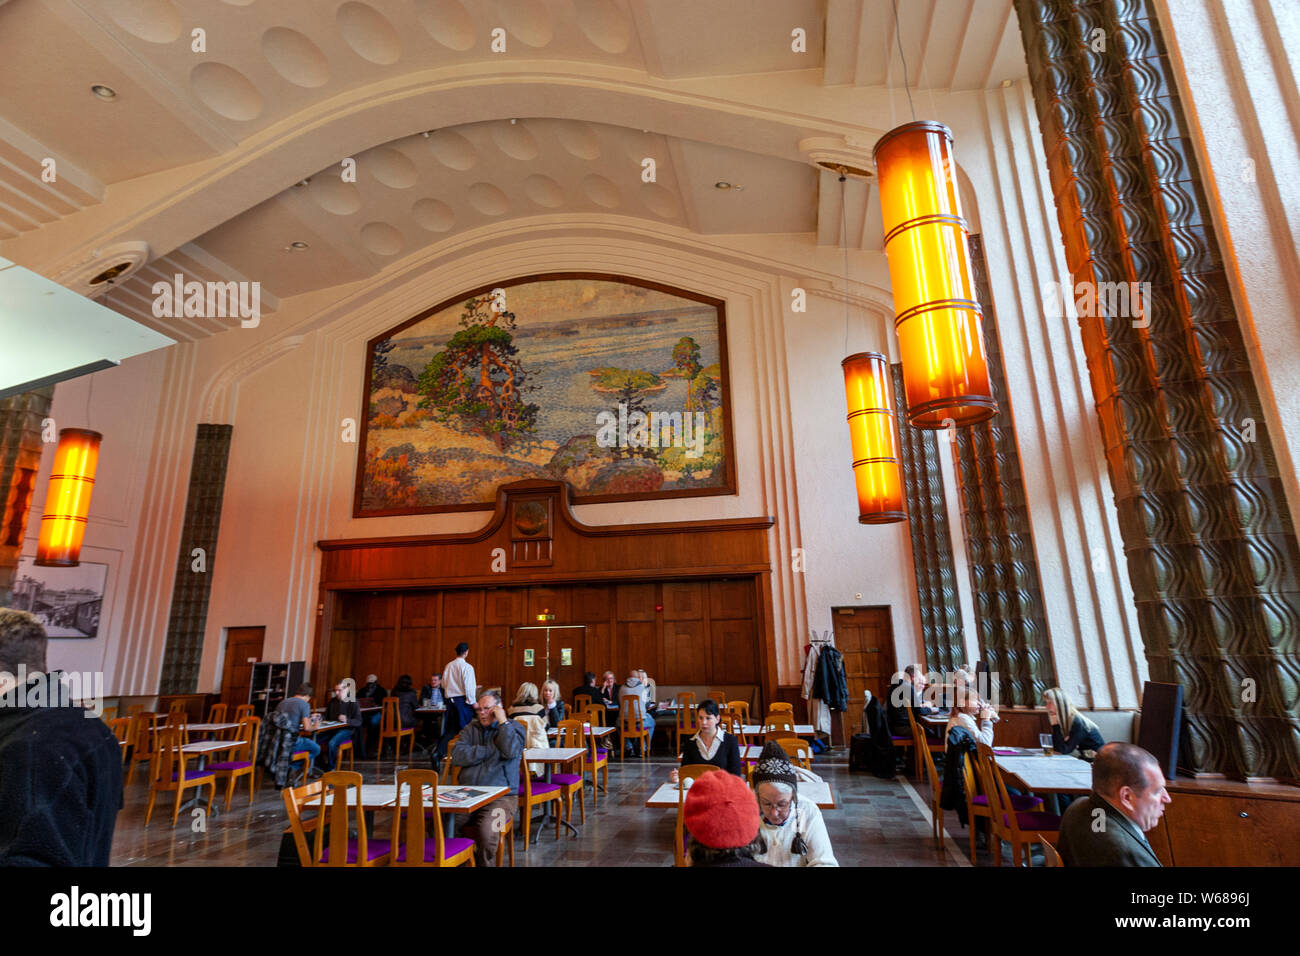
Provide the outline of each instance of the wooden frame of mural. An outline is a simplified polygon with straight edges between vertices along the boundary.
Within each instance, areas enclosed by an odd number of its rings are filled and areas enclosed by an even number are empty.
[[[724,300],[637,278],[605,273],[561,272],[528,275],[478,287],[437,304],[367,342],[363,413],[354,486],[353,517],[492,510],[500,484],[533,477],[572,483],[575,504],[737,494]],[[549,305],[572,314],[544,313],[545,321],[531,321],[526,308]],[[549,407],[537,401],[548,388],[560,400]],[[645,359],[662,351],[662,359],[647,369]],[[401,334],[427,322],[437,327]]]

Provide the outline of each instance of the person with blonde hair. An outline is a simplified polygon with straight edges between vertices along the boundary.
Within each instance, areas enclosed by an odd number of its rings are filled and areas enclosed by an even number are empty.
[[[1105,742],[1097,725],[1076,708],[1069,696],[1058,686],[1044,692],[1043,701],[1051,725],[1054,751],[1059,754],[1071,754],[1077,750],[1084,758],[1089,759],[1104,746]]]
[[[542,686],[542,698],[540,702],[544,709],[541,715],[548,728],[557,728],[560,722],[566,718],[566,710],[559,685],[556,681],[547,679]]]
[[[525,749],[547,748],[549,744],[545,729],[545,707],[539,701],[538,687],[532,682],[525,682],[520,685],[515,694],[514,701],[508,711],[508,716],[513,720],[518,719],[524,724],[526,731]],[[545,770],[544,764],[529,764],[529,771],[535,776],[541,776]]]

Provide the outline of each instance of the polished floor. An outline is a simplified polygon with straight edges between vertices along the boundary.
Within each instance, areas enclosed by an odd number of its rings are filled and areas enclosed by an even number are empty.
[[[170,795],[161,795],[148,828],[143,825],[148,794],[142,766],[126,792],[114,839],[112,864],[124,866],[276,866],[287,821],[280,794],[272,787],[260,787],[250,807],[247,784],[241,783],[230,812],[216,812],[206,822],[186,811],[172,828]],[[813,769],[832,786],[838,808],[823,811],[835,855],[842,866],[969,866],[967,835],[951,812],[946,815],[949,832],[942,849],[936,849],[930,837],[929,787],[914,787],[904,776],[885,781],[868,774],[848,772],[845,750],[818,757]],[[588,792],[586,822],[577,838],[568,833],[557,842],[553,825],[524,853],[522,836],[516,842],[515,866],[672,866],[673,810],[644,808],[645,797],[666,779],[672,765],[665,756],[646,761],[611,762],[608,791],[594,808]],[[392,759],[380,763],[357,761],[367,783],[392,781],[395,769]],[[989,855],[981,851],[978,865],[993,865]],[[379,824],[386,829],[387,817],[381,814]]]

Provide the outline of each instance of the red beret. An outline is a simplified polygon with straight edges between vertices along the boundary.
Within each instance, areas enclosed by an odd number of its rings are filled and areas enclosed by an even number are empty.
[[[684,804],[684,824],[692,836],[702,845],[715,849],[726,849],[744,847],[753,841],[759,832],[760,818],[755,795],[740,777],[724,771],[708,772],[696,780],[689,789]]]

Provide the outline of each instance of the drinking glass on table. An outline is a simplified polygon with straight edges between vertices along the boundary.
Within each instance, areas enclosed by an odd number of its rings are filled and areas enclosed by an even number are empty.
[[[1052,754],[1053,742],[1053,738],[1051,734],[1040,734],[1039,736],[1040,746],[1042,747],[1044,755],[1050,756]]]

